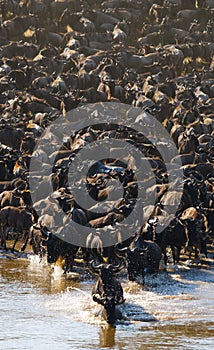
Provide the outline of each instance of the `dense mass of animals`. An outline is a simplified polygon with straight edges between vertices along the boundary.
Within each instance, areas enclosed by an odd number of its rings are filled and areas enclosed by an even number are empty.
[[[30,243],[34,253],[52,263],[62,260],[65,272],[71,271],[76,256],[81,256],[90,271],[99,275],[98,280],[93,290],[93,300],[102,305],[104,318],[112,325],[121,315],[115,306],[124,302],[122,287],[114,275],[123,268],[127,269],[128,277],[131,281],[148,273],[157,274],[162,255],[166,266],[170,246],[174,263],[178,263],[181,249],[186,249],[197,258],[203,254],[207,257],[207,244],[212,242],[214,235],[214,135],[213,131],[214,109],[214,0],[208,0],[57,0],[1,0],[0,51],[0,199],[1,248],[6,249],[12,239],[14,250],[18,240],[22,241],[21,251]],[[126,240],[119,238],[115,247],[103,247],[98,228],[121,222],[132,211],[137,195],[134,174],[120,163],[102,162],[94,174],[88,178],[88,191],[94,199],[101,201],[107,198],[105,187],[110,178],[118,178],[127,190],[122,201],[106,215],[97,215],[78,206],[68,188],[69,157],[85,144],[107,137],[117,137],[119,131],[111,128],[81,130],[64,141],[60,151],[55,152],[55,139],[48,140],[52,151],[51,160],[41,148],[37,156],[38,169],[43,172],[47,165],[54,162],[52,175],[53,194],[46,198],[40,197],[33,207],[28,180],[30,163],[33,151],[44,129],[56,119],[77,107],[97,102],[116,102],[138,107],[154,116],[166,129],[175,143],[181,158],[184,181],[182,200],[175,216],[161,233],[156,232],[156,225],[167,203],[173,203],[176,192],[168,193],[163,175],[163,161],[145,139],[135,135],[131,141],[146,151],[156,178],[155,186],[144,191],[147,197],[153,191],[157,192],[155,208],[140,231]],[[91,233],[87,239],[86,248],[80,248],[60,239],[55,230],[57,217],[46,214],[46,209],[55,206],[57,202],[70,219],[88,227],[97,228],[97,234]],[[45,189],[49,180],[44,176],[41,182]],[[172,166],[180,166],[178,160],[172,159]],[[126,139],[132,139],[127,131],[123,129]],[[61,235],[67,231],[65,222]]]

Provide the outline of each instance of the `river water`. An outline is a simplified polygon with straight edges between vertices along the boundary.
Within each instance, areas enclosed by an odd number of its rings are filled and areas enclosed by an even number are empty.
[[[0,350],[31,350],[104,349],[119,349],[123,350],[146,349],[158,350],[167,349],[179,350],[203,349],[210,350],[214,348],[214,271],[212,267],[190,268],[184,264],[175,270],[160,273],[157,278],[146,278],[146,286],[142,286],[136,283],[128,282],[124,274],[118,277],[122,283],[126,302],[120,307],[125,319],[117,324],[116,329],[107,326],[99,315],[100,306],[93,302],[91,296],[92,287],[96,279],[85,272],[64,277],[59,267],[52,269],[44,263],[39,263],[37,257],[31,256],[23,256],[18,258],[13,254],[0,252]]]

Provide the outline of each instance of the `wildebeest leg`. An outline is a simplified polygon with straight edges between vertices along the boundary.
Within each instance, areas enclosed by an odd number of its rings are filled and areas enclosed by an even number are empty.
[[[198,259],[198,248],[196,244],[195,247],[195,259]]]
[[[177,246],[176,249],[177,247],[177,264],[178,264],[180,260],[180,256],[181,246]]]
[[[166,270],[167,265],[168,261],[166,248],[167,248],[166,232],[165,234],[163,233],[160,237],[159,235],[160,241],[161,242],[156,242],[160,247],[163,255],[164,265],[165,265],[164,270],[165,272]]]
[[[5,235],[5,240],[6,242],[9,238],[9,230],[10,232],[9,226],[8,228],[5,224],[4,233],[5,231],[4,237]]]
[[[176,264],[176,249],[174,245],[171,245],[171,249],[172,253],[173,263]]]
[[[17,232],[15,237],[13,247],[12,245],[11,251],[14,252],[15,248],[16,245],[19,239],[19,232]]]
[[[206,258],[208,258],[207,251],[207,246],[206,239],[204,240],[205,239],[201,239],[200,246],[201,244],[201,253],[204,253]]]
[[[76,249],[70,252],[70,253],[65,259],[64,273],[66,273],[72,270],[73,265],[75,256],[78,250],[78,246]]]
[[[67,272],[71,272],[74,260],[74,256],[71,257],[67,257],[65,260],[64,273],[65,275]]]
[[[171,249],[172,249],[173,263],[175,264],[179,262],[179,259],[181,247],[177,246],[172,246]]]
[[[187,246],[185,250],[185,252],[189,251],[189,259],[191,259],[192,254],[193,250],[193,246]]]
[[[142,270],[142,285],[146,284],[145,283],[145,273],[143,268]]]
[[[172,254],[173,262],[174,264],[178,264],[179,263],[180,255],[181,247],[179,246],[172,246]]]
[[[191,246],[187,249],[189,249],[189,259],[191,259],[192,254],[194,251],[194,255],[195,259],[198,259],[198,250],[196,245],[192,246]]]
[[[23,233],[24,239],[24,243],[21,248],[22,253],[26,248],[28,241],[29,237],[29,233],[26,229]]]
[[[6,225],[1,225],[1,247],[5,250],[7,250],[6,243]]]
[[[164,266],[163,270],[166,271],[166,269],[168,261],[166,249],[166,247],[164,244],[162,247],[161,245],[161,250],[163,255],[164,265]]]

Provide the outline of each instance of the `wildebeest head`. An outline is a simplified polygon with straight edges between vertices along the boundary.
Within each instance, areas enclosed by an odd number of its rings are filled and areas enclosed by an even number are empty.
[[[113,276],[113,274],[115,274],[122,270],[124,267],[124,265],[122,261],[117,265],[107,264],[101,263],[103,264],[95,265],[93,260],[90,264],[90,269],[93,273],[98,274],[103,279],[107,278],[112,278]]]
[[[116,247],[117,256],[124,257],[126,261],[127,267],[128,276],[130,281],[135,281],[137,276],[141,275],[142,276],[143,276],[144,270],[144,261],[146,256],[147,250],[147,248],[138,248],[136,247],[131,249],[128,247],[120,249]]]

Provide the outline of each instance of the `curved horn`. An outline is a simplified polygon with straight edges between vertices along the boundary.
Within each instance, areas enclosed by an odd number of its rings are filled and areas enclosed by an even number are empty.
[[[146,247],[144,248],[138,249],[138,251],[140,255],[144,255],[148,250],[148,247]]]
[[[125,268],[126,264],[125,266],[125,261],[122,259],[119,264],[115,266],[116,265],[112,265],[112,270],[114,273],[118,273],[119,272],[124,268]]]
[[[98,274],[99,274],[99,272],[101,268],[103,265],[104,264],[95,265],[95,263],[93,259],[89,264],[89,268],[93,273]]]
[[[119,247],[120,243],[116,243],[114,247],[116,255],[120,257],[123,257],[127,252],[129,248],[128,247],[120,248]]]

